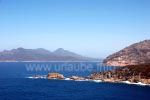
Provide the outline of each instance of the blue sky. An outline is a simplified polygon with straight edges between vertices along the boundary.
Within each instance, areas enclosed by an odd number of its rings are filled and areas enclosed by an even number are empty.
[[[150,0],[0,0],[0,50],[9,49],[20,47],[29,48],[33,49],[34,48],[44,48],[52,51],[60,47],[86,56],[97,57],[104,57],[117,51],[129,45],[146,39],[150,39]]]

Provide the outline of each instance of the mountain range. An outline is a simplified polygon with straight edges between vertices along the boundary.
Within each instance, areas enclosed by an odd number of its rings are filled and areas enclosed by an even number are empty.
[[[7,60],[7,62],[11,61],[9,62],[24,61],[100,61],[100,59],[95,58],[85,57],[81,55],[77,54],[67,50],[65,50],[62,48],[60,48],[52,52],[48,50],[42,48],[34,49],[16,48],[18,49],[7,50],[1,51],[0,54],[0,61],[2,62],[6,62]]]

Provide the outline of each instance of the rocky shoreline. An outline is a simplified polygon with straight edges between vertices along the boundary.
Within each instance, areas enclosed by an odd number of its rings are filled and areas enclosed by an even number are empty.
[[[116,69],[112,71],[102,72],[95,72],[91,74],[89,75],[91,76],[85,77],[87,78],[77,76],[73,76],[73,75],[68,78],[64,77],[64,75],[57,73],[50,73],[44,78],[49,79],[57,79],[64,80],[69,79],[67,80],[82,81],[90,81],[103,82],[107,82],[122,83],[133,84],[137,84],[150,85],[150,63],[146,63],[148,64],[135,65],[131,65],[129,66],[116,68]],[[37,75],[39,76],[34,76],[31,78],[37,79],[42,78],[44,77]]]
[[[75,76],[73,75],[68,78],[67,79],[64,75],[57,73],[47,73],[49,74],[45,77],[43,78],[47,79],[53,79],[66,80],[83,81],[88,81],[103,82],[120,83],[135,84],[150,85],[150,63],[146,63],[148,64],[134,65],[133,65],[122,67],[116,68],[116,69],[112,71],[102,72],[95,72],[91,74],[89,74],[91,75],[85,78],[83,77]],[[39,75],[30,77],[30,78],[39,79],[44,77],[42,76]]]
[[[56,79],[56,80],[89,81],[89,82],[96,82],[96,83],[107,82],[107,83],[124,83],[124,84],[133,84],[133,85],[150,86],[150,84],[146,84],[141,82],[137,82],[138,83],[130,82],[130,81],[121,81],[121,80],[120,81],[113,81],[109,79],[103,79],[103,80],[100,80],[100,79],[89,79],[89,78],[83,78],[81,79],[81,78],[79,78],[78,76],[75,76],[75,78],[72,78],[70,77],[71,78],[59,79],[59,78],[51,78],[53,80],[53,79]],[[32,78],[32,79],[47,79],[46,77],[43,77],[41,76],[40,78],[39,76],[32,76],[32,77],[28,77],[28,78]],[[73,76],[74,77],[74,76]]]
[[[138,76],[135,71],[134,74],[135,74],[134,76],[131,70],[131,66],[129,67],[130,66],[126,67],[119,68],[113,71],[105,72],[97,72],[93,73],[89,76],[85,78],[77,76],[71,76],[68,78],[64,77],[64,75],[57,73],[49,73],[46,77],[40,76],[39,75],[30,77],[30,78],[37,79],[45,78],[46,79],[51,79],[66,80],[81,81],[86,81],[101,82],[119,83],[133,84],[138,85],[150,85],[150,78],[145,77],[147,76],[142,76],[144,75],[140,73]]]
[[[109,73],[105,73],[105,75],[101,73],[95,73],[91,74],[89,78],[92,80],[102,80],[104,82],[113,82],[117,83],[124,82],[122,83],[129,82],[134,84],[135,83],[140,83],[148,85],[150,85],[150,79],[140,78],[139,77],[139,76],[130,77],[129,79],[121,78],[115,77],[117,78],[111,77],[109,77]],[[106,78],[105,76],[106,74]]]
[[[92,73],[89,77],[90,79],[94,79],[101,80],[105,82],[120,82],[127,81],[133,83],[137,83],[150,84],[150,63],[146,63],[148,64],[134,65],[132,65],[124,67],[117,68],[117,69],[113,71],[103,72],[98,72]]]

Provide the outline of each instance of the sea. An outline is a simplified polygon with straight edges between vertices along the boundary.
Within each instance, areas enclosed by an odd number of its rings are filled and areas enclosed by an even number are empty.
[[[105,66],[98,62],[1,62],[0,65],[0,100],[150,100],[150,86],[137,85],[121,83],[109,83],[93,81],[73,81],[68,79],[72,75],[76,75],[82,77],[88,77],[91,73],[96,72],[102,72],[110,70],[114,70],[116,67],[109,66]],[[46,75],[52,72],[54,72],[62,74],[66,77],[66,80],[59,80],[55,79],[51,80],[45,79]],[[43,77],[44,78],[39,79],[35,79],[31,77],[36,76],[39,75]]]

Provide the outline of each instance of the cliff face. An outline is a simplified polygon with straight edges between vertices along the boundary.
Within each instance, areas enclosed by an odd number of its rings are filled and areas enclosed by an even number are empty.
[[[150,40],[146,40],[138,43],[136,43],[122,50],[107,57],[103,62],[104,64],[112,66],[120,66],[135,65],[147,63],[150,63]]]

